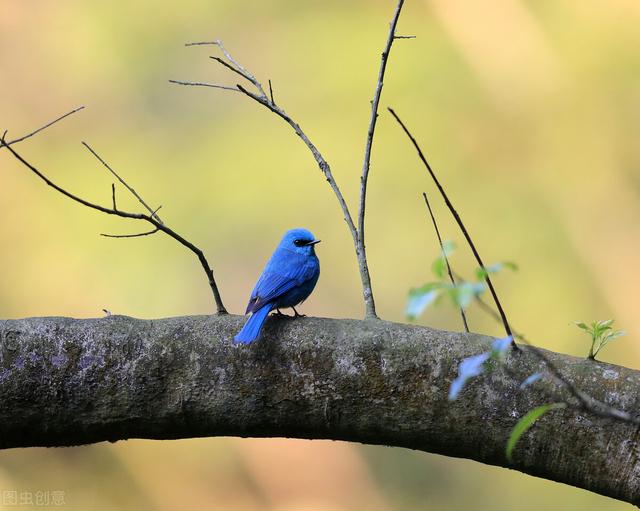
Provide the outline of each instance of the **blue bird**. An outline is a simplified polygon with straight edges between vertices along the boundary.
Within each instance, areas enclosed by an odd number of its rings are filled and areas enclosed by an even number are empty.
[[[235,342],[247,344],[257,339],[269,312],[283,308],[293,308],[296,317],[300,316],[294,308],[309,296],[316,285],[320,272],[319,261],[315,253],[315,245],[319,242],[309,230],[300,228],[287,231],[265,267],[250,297],[246,312],[252,314],[238,334],[234,338]]]

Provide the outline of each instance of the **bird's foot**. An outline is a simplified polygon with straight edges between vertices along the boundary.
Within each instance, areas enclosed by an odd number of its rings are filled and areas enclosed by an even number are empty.
[[[280,311],[280,309],[276,309],[276,312],[275,312],[271,315],[283,318],[290,318],[295,316],[291,316]]]
[[[307,317],[305,316],[307,315],[298,313],[294,306],[292,308],[294,312],[294,318],[301,317]]]

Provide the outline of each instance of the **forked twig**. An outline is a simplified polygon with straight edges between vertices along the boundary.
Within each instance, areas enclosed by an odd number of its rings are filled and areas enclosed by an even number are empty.
[[[140,237],[152,234],[157,231],[161,231],[177,241],[195,254],[205,272],[214,297],[218,314],[226,314],[227,312],[224,306],[211,269],[202,250],[164,224],[159,218],[156,210],[151,209],[135,191],[94,151],[86,144],[84,144],[94,155],[148,210],[150,214],[128,212],[117,209],[115,198],[115,188],[112,184],[112,208],[105,207],[86,200],[68,191],[55,183],[13,149],[5,139],[6,133],[0,140],[0,148],[5,148],[24,166],[35,174],[49,186],[63,195],[80,204],[103,213],[129,219],[142,220],[152,224],[154,229],[150,231],[133,235],[107,235],[107,237],[122,238]],[[29,137],[25,136],[11,142],[13,143]],[[45,128],[43,128],[31,133],[33,134]],[[49,123],[48,126],[54,123]]]
[[[133,187],[132,187],[104,160],[95,152],[89,144],[83,141],[82,144],[110,173],[130,192],[151,215],[153,217],[155,217],[158,222],[162,223],[160,218],[156,213],[161,207],[154,210],[146,203]]]

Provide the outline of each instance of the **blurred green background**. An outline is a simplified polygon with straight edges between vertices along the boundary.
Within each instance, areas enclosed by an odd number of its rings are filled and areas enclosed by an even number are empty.
[[[314,295],[302,306],[305,314],[336,317],[362,317],[361,291],[351,241],[337,204],[306,148],[279,118],[237,93],[169,85],[168,78],[235,84],[237,79],[208,59],[215,47],[184,48],[183,42],[221,38],[233,55],[264,81],[273,80],[275,100],[294,116],[325,155],[353,210],[356,204],[370,101],[394,0],[245,2],[236,0],[135,1],[3,0],[0,6],[0,127],[16,137],[83,103],[89,108],[16,148],[60,184],[89,199],[109,204],[111,179],[79,143],[89,141],[152,205],[163,205],[163,220],[204,249],[215,271],[227,308],[241,314],[257,274],[285,229],[304,225],[321,238],[322,275]],[[418,136],[488,262],[516,260],[521,271],[500,275],[495,281],[513,325],[543,347],[584,356],[589,344],[571,321],[612,318],[629,334],[608,347],[600,358],[631,367],[640,367],[637,256],[640,245],[640,149],[637,144],[640,121],[640,4],[635,0],[407,0],[398,33],[418,36],[394,44],[381,106],[392,105]],[[559,509],[616,510],[631,507],[587,492],[480,464],[404,450],[321,441],[213,439],[164,442],[132,441],[75,448],[13,450],[0,453],[0,490],[64,490],[67,509],[463,510]],[[89,211],[56,194],[4,153],[0,155],[0,316],[4,318],[45,315],[100,316],[102,309],[143,318],[212,312],[211,292],[193,255],[163,235],[133,240],[108,240],[98,232],[135,233],[141,225]],[[429,264],[439,254],[420,194],[426,190],[434,197],[445,238],[460,240],[409,145],[385,109],[381,109],[369,184],[367,244],[379,313],[385,319],[402,321],[408,289],[430,279]],[[440,328],[460,329],[456,310],[445,307],[430,310],[419,322]],[[473,330],[499,335],[500,326],[476,311],[469,314]],[[474,264],[461,249],[451,261],[460,272],[469,274]],[[121,190],[119,204],[137,207]]]

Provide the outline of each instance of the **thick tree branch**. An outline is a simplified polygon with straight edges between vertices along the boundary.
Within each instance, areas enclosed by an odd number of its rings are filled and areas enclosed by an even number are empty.
[[[481,335],[438,331],[422,327],[391,323],[309,318],[269,318],[261,341],[249,346],[236,346],[231,342],[245,318],[225,315],[146,320],[115,316],[98,319],[39,318],[0,321],[0,447],[61,446],[134,438],[166,439],[211,436],[326,438],[405,447],[512,468],[640,505],[639,427],[573,409],[550,412],[520,439],[511,465],[505,459],[505,443],[514,424],[530,409],[548,400],[548,390],[559,390],[551,382],[541,381],[523,392],[512,376],[525,377],[541,368],[540,360],[525,350],[509,353],[505,366],[471,382],[456,402],[448,402],[447,393],[461,359],[487,350],[492,339]],[[572,383],[598,399],[631,413],[640,409],[640,371],[553,353],[545,353]]]

